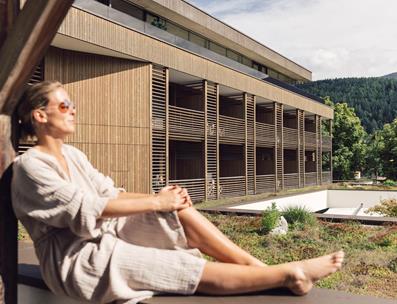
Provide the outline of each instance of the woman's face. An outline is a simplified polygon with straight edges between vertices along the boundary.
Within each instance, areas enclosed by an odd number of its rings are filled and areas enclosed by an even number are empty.
[[[46,133],[56,138],[63,138],[68,135],[73,133],[75,129],[74,122],[76,111],[74,103],[70,99],[68,94],[63,88],[59,88],[48,95],[49,101],[47,105],[43,110],[45,114],[45,118],[42,125]]]

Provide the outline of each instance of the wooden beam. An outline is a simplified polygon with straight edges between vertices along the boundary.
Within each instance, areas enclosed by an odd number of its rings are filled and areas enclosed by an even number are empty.
[[[35,67],[42,58],[56,33],[59,26],[66,15],[74,0],[53,1],[49,0],[28,0],[23,9],[18,16],[7,37],[0,51],[0,65],[2,68],[0,72],[0,113],[9,115],[13,112],[20,97],[23,91],[23,87],[29,79],[33,72]]]
[[[53,0],[28,0],[22,10],[14,20],[19,8],[19,0],[0,0],[0,48],[0,99],[0,203],[0,266],[2,280],[5,288],[5,303],[17,303],[17,240],[18,224],[12,209],[10,190],[12,171],[11,163],[14,158],[15,154],[11,144],[17,142],[17,136],[13,130],[16,124],[12,124],[12,117],[18,101],[25,85],[33,73],[36,66],[44,55],[46,51],[74,0],[57,1]]]
[[[0,0],[0,46],[3,44],[15,20],[15,19],[19,12],[20,2],[19,0]]]

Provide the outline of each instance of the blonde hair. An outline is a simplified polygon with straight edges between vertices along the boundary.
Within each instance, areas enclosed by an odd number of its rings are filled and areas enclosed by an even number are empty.
[[[62,84],[58,81],[44,81],[33,85],[28,88],[24,93],[20,101],[17,112],[19,120],[21,125],[22,131],[22,136],[34,136],[36,135],[32,113],[32,111],[37,109],[46,107],[49,101],[48,97],[49,94],[62,87]]]

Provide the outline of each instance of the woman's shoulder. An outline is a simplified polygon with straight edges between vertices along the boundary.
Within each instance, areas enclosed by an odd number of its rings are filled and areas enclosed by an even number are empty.
[[[65,144],[63,144],[62,148],[65,154],[66,152],[68,156],[80,161],[81,160],[85,161],[87,158],[86,154],[77,148],[71,145]]]
[[[56,161],[54,157],[45,153],[41,152],[34,148],[31,148],[23,154],[16,157],[13,164],[13,180],[18,180],[22,179],[25,180],[26,178],[31,179],[36,181],[38,180],[51,178],[56,170]]]

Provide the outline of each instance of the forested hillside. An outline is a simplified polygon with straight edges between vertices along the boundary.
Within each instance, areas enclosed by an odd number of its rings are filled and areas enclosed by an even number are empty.
[[[341,102],[345,102],[350,106],[354,108],[356,113],[360,119],[365,129],[368,133],[372,133],[374,130],[381,129],[385,123],[391,123],[397,116],[397,78],[387,77],[375,78],[345,78],[329,80],[320,80],[296,86],[316,96],[322,97],[329,96],[332,101],[336,103]]]

